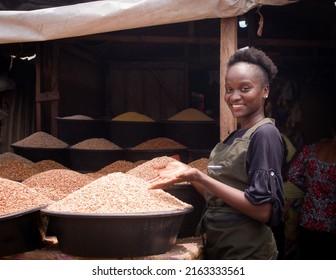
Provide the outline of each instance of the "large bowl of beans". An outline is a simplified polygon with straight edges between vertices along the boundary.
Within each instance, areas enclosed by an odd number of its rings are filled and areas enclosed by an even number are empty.
[[[182,201],[162,190],[149,190],[147,181],[131,175],[120,172],[114,172],[95,180],[60,200],[41,210],[43,214],[48,216],[51,222],[61,250],[66,254],[88,258],[127,258],[161,254],[170,250],[176,241],[182,221],[185,215],[193,210],[193,206]]]
[[[10,145],[14,153],[32,161],[37,162],[43,160],[53,160],[65,166],[69,166],[69,162],[68,149],[69,145],[63,141],[54,136],[42,131],[37,132],[33,133],[26,137]]]

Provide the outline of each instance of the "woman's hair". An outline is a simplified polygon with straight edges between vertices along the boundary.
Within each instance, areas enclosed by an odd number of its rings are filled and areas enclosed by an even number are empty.
[[[228,67],[230,67],[237,63],[242,62],[253,64],[259,67],[263,72],[266,80],[265,82],[268,84],[274,79],[278,71],[277,68],[273,62],[264,52],[253,47],[249,48],[246,48],[237,50],[230,58],[228,62]]]

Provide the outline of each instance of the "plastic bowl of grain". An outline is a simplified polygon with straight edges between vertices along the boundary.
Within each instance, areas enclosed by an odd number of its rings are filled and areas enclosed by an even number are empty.
[[[187,147],[176,141],[172,139],[165,137],[156,137],[158,138],[153,138],[143,142],[135,146],[128,149],[127,148],[126,159],[132,162],[136,162],[142,160],[151,160],[158,157],[166,156],[173,157],[185,163],[187,163],[189,159],[189,151]]]
[[[168,119],[162,122],[163,131],[166,138],[167,137],[175,140],[186,146],[190,149],[199,149],[204,150],[211,149],[218,143],[219,139],[219,127],[215,120],[211,118],[204,113],[196,109],[192,108],[188,108],[172,116]]]
[[[148,190],[148,182],[140,178],[120,172],[115,172],[99,178],[72,193],[63,199],[56,202],[41,210],[41,212],[49,217],[60,246],[61,251],[67,254],[87,258],[126,258],[161,254],[170,250],[175,243],[183,219],[186,214],[193,210],[193,206],[182,201],[162,190]]]
[[[125,150],[119,146],[112,142],[104,138],[91,138],[79,142],[69,147],[69,153],[70,163],[71,169],[82,172],[92,172],[97,171],[102,168],[116,161],[125,159]]]
[[[191,212],[192,208],[167,212],[162,212],[123,214],[72,214],[60,213],[43,210],[42,213],[49,216],[49,220],[57,237],[61,251],[67,254],[72,255],[89,258],[124,258],[144,256],[162,254],[170,250],[175,243],[185,214]]]
[[[75,144],[86,139],[93,138],[98,138],[102,137],[104,138],[108,137],[108,130],[107,123],[105,119],[95,119],[88,116],[82,115],[72,115],[74,116],[57,117],[55,118],[57,122],[58,138],[71,145]]]
[[[56,137],[45,132],[38,131],[16,142],[11,144],[11,149],[12,147],[14,153],[32,161],[37,162],[43,160],[53,160],[63,165],[68,167],[69,165],[68,147],[69,145]]]
[[[160,122],[157,122],[153,119],[146,115],[135,112],[126,112],[115,117],[111,120],[107,122],[108,127],[109,131],[109,139],[113,142],[120,146],[125,148],[132,147],[149,139],[159,137],[163,135],[162,127]]]
[[[0,216],[0,257],[7,256],[34,250],[42,247],[42,237],[39,229],[40,223],[40,211],[41,207],[34,208],[25,210]]]

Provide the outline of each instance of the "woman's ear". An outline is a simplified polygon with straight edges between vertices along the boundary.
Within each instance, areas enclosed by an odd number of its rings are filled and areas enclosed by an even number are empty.
[[[269,85],[265,85],[267,86],[264,86],[263,91],[263,98],[266,99],[268,98],[269,92]]]

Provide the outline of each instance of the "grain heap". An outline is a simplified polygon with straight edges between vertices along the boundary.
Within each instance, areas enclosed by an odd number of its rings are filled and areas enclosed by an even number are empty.
[[[49,170],[56,169],[68,169],[68,168],[57,162],[53,160],[42,160],[40,161],[35,163],[34,165],[42,172]]]
[[[47,133],[40,131],[35,133],[34,133],[27,137],[14,143],[13,145],[18,147],[37,148],[41,148],[58,149],[67,148],[68,144],[57,138]]]
[[[126,174],[128,174],[145,180],[149,180],[159,175],[159,171],[153,167],[158,166],[163,166],[169,162],[173,161],[177,161],[174,158],[166,156],[161,156],[163,157],[157,157],[151,160],[145,162],[126,172]]]
[[[191,167],[194,168],[195,168],[206,174],[207,174],[208,158],[201,158],[196,160],[195,160],[187,164]]]
[[[214,121],[213,119],[201,111],[198,110],[193,108],[188,108],[174,115],[167,120],[172,121]]]
[[[72,170],[62,169],[52,169],[54,170],[49,170],[36,174],[25,180],[22,182],[26,185],[52,200],[58,200],[63,198],[69,194],[73,192],[94,180],[95,179],[91,177]]]
[[[125,173],[134,167],[134,165],[132,162],[124,160],[118,160],[104,167],[97,171],[99,173],[105,174],[106,175],[110,173],[119,172]]]
[[[93,120],[93,118],[89,116],[83,115],[73,115],[71,116],[67,116],[63,117],[63,119],[78,120]]]
[[[180,149],[186,149],[187,147],[172,139],[171,139],[164,137],[160,137],[152,139],[151,139],[139,144],[131,149],[136,150],[161,150]]]
[[[119,172],[117,172],[102,177],[88,184],[59,201],[49,205],[46,209],[47,210],[65,213],[79,213],[90,214],[94,213],[101,214],[142,213],[181,210],[192,206],[183,202],[162,190],[148,190],[148,182],[139,178]]]
[[[11,214],[16,212],[25,211],[34,208],[44,206],[52,202],[48,198],[44,196],[35,190],[30,188],[25,185],[21,183],[12,181],[7,179],[0,178],[0,216],[5,215]]]
[[[25,161],[19,160],[9,160],[2,163],[0,165],[0,177],[15,181],[22,181],[40,172],[40,168],[36,167],[34,163],[26,163]]]
[[[121,150],[121,147],[115,144],[104,138],[89,138],[91,139],[87,139],[76,144],[71,146],[71,148],[76,149],[95,150]]]
[[[155,120],[145,115],[135,112],[128,112],[121,114],[113,118],[112,121],[122,121],[139,122],[155,122]]]
[[[5,163],[3,162],[9,161],[16,160],[24,162],[28,164],[32,164],[33,162],[31,160],[27,159],[26,158],[11,152],[6,152],[1,154],[0,155],[0,164]]]

